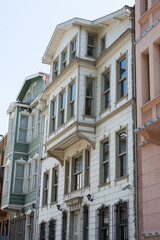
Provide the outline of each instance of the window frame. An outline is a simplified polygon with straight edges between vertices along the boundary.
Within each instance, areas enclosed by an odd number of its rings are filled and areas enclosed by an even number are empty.
[[[31,180],[32,182],[31,177],[31,171],[32,173],[31,165],[32,167],[31,162],[28,162],[28,166],[27,177],[27,192],[30,192],[31,190]]]
[[[88,240],[89,226],[89,207],[86,203],[83,207],[83,213],[82,211],[83,215],[83,240]]]
[[[27,115],[26,112],[20,112],[19,116],[18,131],[17,138],[17,142],[25,144],[28,142],[28,132],[29,128],[28,130],[29,124],[29,112]],[[20,127],[21,123],[21,118],[24,117],[22,116],[27,117],[27,128],[22,128]],[[20,135],[20,129],[27,131],[26,132],[26,136],[25,141],[20,141],[19,137]]]
[[[69,109],[68,114],[68,120],[73,117],[75,116],[75,105],[76,91],[76,87],[75,80],[73,81],[69,84],[69,88],[68,101],[68,105]],[[72,100],[72,88],[74,84],[74,97]]]
[[[57,202],[58,198],[58,190],[59,176],[59,170],[58,166],[57,166],[53,168],[52,171],[52,183],[51,198],[51,203],[53,203]],[[56,180],[56,170],[57,172],[57,176],[58,174],[57,179],[57,183]]]
[[[51,114],[50,119],[50,133],[54,132],[56,129],[57,128],[56,123],[57,109],[57,100],[55,97],[51,102],[51,107],[50,116]]]
[[[76,191],[82,189],[82,173],[83,157],[83,153],[81,153],[72,158],[72,181],[73,179],[72,184],[72,191]],[[76,172],[75,165],[75,160],[78,159],[78,168],[79,168],[80,165],[79,164],[80,160],[79,162],[79,158],[81,158],[81,169],[78,169],[79,171]]]
[[[32,100],[34,100],[36,96],[36,82],[35,82],[32,87]]]
[[[67,64],[67,60],[68,54],[67,55],[68,52],[67,45],[61,53],[61,71],[62,71],[66,68]],[[64,57],[65,55],[65,59]]]
[[[110,89],[110,85],[111,73],[110,68],[106,68],[108,69],[103,73],[102,73],[101,77],[102,79],[101,84],[102,92],[101,107],[101,111],[104,111],[110,108],[111,106],[111,102],[110,91],[111,93]],[[105,75],[106,77],[108,73],[109,75],[109,86],[105,91]],[[106,95],[108,96],[109,94],[109,104],[107,106],[105,105],[106,103]]]
[[[84,187],[86,187],[90,186],[90,170],[91,156],[91,150],[90,149],[86,149],[85,152],[85,167],[84,182]]]
[[[100,156],[100,186],[102,186],[106,184],[109,184],[110,180],[110,140],[108,136],[107,138],[105,138],[102,142],[101,140],[100,147],[101,151]],[[109,146],[108,153],[108,158],[105,162],[104,159],[105,161],[105,157],[104,153],[106,152],[104,146],[104,144],[107,144],[107,142]],[[105,181],[105,165],[109,166],[107,167],[108,171],[107,169],[108,174],[107,172],[108,178],[107,176],[108,180],[109,181]]]
[[[32,188],[35,189],[37,188],[37,183],[38,169],[38,157],[33,159],[34,167],[33,177],[33,181],[32,186],[33,184]]]
[[[96,58],[96,42],[97,34],[92,32],[87,32],[87,46],[86,55],[87,57],[91,57]],[[94,44],[89,44],[89,35],[93,37]],[[89,52],[89,48],[91,48],[93,52],[93,54],[88,54]]]
[[[53,62],[53,66],[52,70],[53,68],[52,73],[52,81],[54,81],[58,75],[59,69],[59,57],[57,57]]]
[[[98,220],[99,226],[99,231],[98,236],[99,234],[99,240],[101,239],[105,239],[103,237],[103,232],[107,230],[108,230],[108,238],[109,240],[110,232],[110,210],[109,206],[103,205],[97,210],[99,210],[98,214],[99,218]],[[105,215],[102,213],[107,212],[108,216],[108,224],[107,226],[103,226],[104,218],[103,216]]]
[[[94,107],[95,97],[95,78],[86,76],[85,87],[85,116],[94,117],[95,111]],[[92,85],[92,90],[93,94],[92,95],[94,96],[91,96],[87,95],[87,81],[90,81],[88,80],[92,80],[93,84]],[[91,109],[88,111],[90,111],[89,115],[87,112],[89,107],[89,105],[87,109],[87,101],[90,100],[89,103],[91,100]]]
[[[126,97],[127,97],[128,93],[128,61],[127,52],[121,56],[116,62],[117,72],[117,89],[116,91],[117,95],[116,93],[117,97],[116,95],[117,102],[118,101]],[[120,74],[121,72],[121,64],[125,59],[126,61],[126,72],[125,76],[121,78]],[[126,80],[125,90],[126,94],[123,95],[122,93],[124,89],[123,86],[123,84]]]
[[[67,225],[68,215],[66,210],[65,209],[62,213],[62,240],[66,240],[67,238]]]
[[[49,186],[49,171],[47,171],[43,173],[43,193],[42,206],[44,206],[48,205],[48,200]],[[48,174],[48,180],[46,177]],[[47,179],[47,183],[46,181]],[[48,184],[45,184],[46,183]]]
[[[101,53],[103,53],[103,52],[106,48],[106,35],[104,35],[100,40],[101,47],[100,45],[101,49]]]
[[[51,240],[55,240],[56,238],[56,220],[54,219],[50,219],[49,224],[49,234],[48,239]],[[53,229],[53,233],[52,231]]]
[[[122,179],[127,177],[128,173],[128,134],[127,127],[126,127],[122,129],[116,133],[116,143],[117,147],[116,162],[116,179]],[[125,151],[121,153],[120,152],[120,134],[124,133],[122,132],[126,132],[126,143],[125,145],[126,151]],[[121,174],[121,157],[123,157],[124,155],[126,159],[125,160],[125,166],[126,166],[125,168],[126,174]],[[124,169],[123,170],[124,172]]]
[[[69,193],[70,189],[70,160],[66,160],[65,163],[65,183],[64,194],[65,194]]]
[[[70,62],[76,58],[77,56],[77,36],[76,36],[71,40],[70,45]],[[75,46],[76,45],[73,50],[72,47],[75,42]]]
[[[42,221],[44,222],[41,222],[40,227],[40,240],[45,240],[46,232],[46,222]],[[42,236],[43,232],[41,231],[44,231],[44,236]]]
[[[66,101],[66,90],[65,89],[60,93],[59,94],[59,127],[63,125],[65,122],[65,115]],[[64,107],[63,104],[62,101],[63,103],[62,97],[63,93],[64,95]]]
[[[15,177],[14,177],[13,192],[15,194],[25,194],[24,189],[25,174],[26,161],[24,160],[18,160],[16,161],[15,162],[15,175],[14,173]],[[23,173],[23,177],[18,177],[16,176],[17,172],[17,167],[18,163],[19,165],[23,165],[24,170]],[[19,180],[23,181],[22,182],[22,192],[19,192],[15,191],[16,185],[16,179]]]

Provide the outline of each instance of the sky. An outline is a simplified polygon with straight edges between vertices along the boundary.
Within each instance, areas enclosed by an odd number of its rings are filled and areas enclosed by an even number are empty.
[[[133,6],[135,1],[133,0],[110,0],[112,1],[104,0],[76,0],[78,1],[68,0],[0,0],[0,7],[1,11],[0,18],[0,70],[1,74],[0,81],[0,134],[6,135],[8,128],[8,119],[7,110],[11,102],[15,102],[18,94],[26,77],[39,72],[43,72],[50,73],[50,68],[48,65],[42,64],[42,57],[45,51],[57,24],[61,23],[75,17],[84,18],[84,19],[93,20],[113,12],[123,7],[124,5]]]

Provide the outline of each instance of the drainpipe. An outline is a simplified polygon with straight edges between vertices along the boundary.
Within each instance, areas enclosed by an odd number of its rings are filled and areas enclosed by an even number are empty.
[[[43,117],[40,113],[40,138],[39,155],[37,169],[38,173],[37,171],[37,179],[38,177],[37,183],[37,187],[36,204],[36,208],[35,212],[36,210],[35,219],[35,225],[34,223],[35,228],[34,235],[36,240],[40,239],[39,238],[39,234],[38,236],[39,230],[39,216],[40,200],[40,195],[41,179],[41,162],[40,162],[42,158],[43,146]]]
[[[132,82],[132,100],[133,98],[132,107],[132,122],[133,140],[133,177],[133,187],[134,191],[133,202],[134,219],[135,229],[135,239],[138,239],[138,230],[137,213],[137,164],[136,147],[136,137],[134,133],[134,130],[137,122],[136,111],[136,100],[135,98],[136,94],[136,90],[135,71],[135,50],[135,44],[134,46],[135,37],[134,39],[135,33],[135,26],[134,22],[135,16],[135,7],[133,8],[134,14],[133,12],[132,27],[134,33],[132,36]]]

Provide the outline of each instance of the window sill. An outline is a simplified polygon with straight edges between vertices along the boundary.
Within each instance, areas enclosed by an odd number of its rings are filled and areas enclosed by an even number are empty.
[[[119,99],[115,102],[115,106],[118,106],[116,105],[122,101],[122,100],[127,99],[128,99],[128,94]]]
[[[52,206],[58,203],[58,201],[53,201],[55,202],[51,202],[50,205],[51,206]]]
[[[48,204],[44,205],[43,206],[42,204],[41,209],[47,208],[48,210]]]
[[[96,117],[91,115],[82,115],[84,119],[85,118],[96,119]]]
[[[99,115],[101,115],[106,112],[111,111],[111,106],[108,107],[100,112]]]
[[[104,187],[110,185],[110,181],[102,184],[101,184],[98,186],[99,188]]]
[[[96,57],[88,55],[85,55],[85,57],[91,58],[95,60],[96,60]]]
[[[115,183],[123,180],[127,179],[128,182],[128,175],[125,176],[119,177],[115,179]]]
[[[82,190],[82,188],[79,189],[70,191],[72,192],[71,193],[71,194],[79,192],[83,191]]]

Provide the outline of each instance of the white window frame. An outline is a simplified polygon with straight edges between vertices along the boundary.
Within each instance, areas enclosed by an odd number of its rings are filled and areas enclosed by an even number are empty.
[[[53,66],[52,70],[53,68],[52,73],[52,81],[54,81],[54,79],[58,76],[59,68],[59,57],[57,57],[53,62]]]
[[[26,161],[22,158],[20,159],[15,161],[15,167],[14,176],[13,191],[14,194],[19,194],[17,195],[25,194],[25,188],[24,190],[25,185],[24,187],[25,183],[24,185],[25,179],[25,175],[26,165]],[[21,164],[24,165],[24,174],[23,178],[17,178],[16,175],[17,168],[17,164]],[[15,191],[15,187],[16,179],[19,179],[23,181],[22,186],[22,192],[20,193],[16,193]]]
[[[36,82],[35,82],[32,87],[32,100],[35,99],[36,95]]]
[[[75,36],[70,43],[70,61],[71,61],[76,58],[77,54],[77,36]],[[73,45],[74,47],[72,50]],[[74,45],[75,42],[75,47]]]
[[[61,71],[62,71],[66,68],[67,64],[67,60],[68,50],[66,45],[65,49],[61,52]],[[65,59],[64,57],[65,55]]]
[[[27,192],[30,192],[32,188],[31,186],[32,180],[32,159],[30,159],[28,160],[27,169]],[[29,167],[30,169],[30,176],[29,173]]]
[[[102,98],[101,102],[102,100],[101,107],[101,111],[103,111],[107,109],[111,106],[110,95],[110,83],[111,75],[110,77],[111,71],[110,73],[110,68],[108,68],[107,71],[105,71],[102,75],[102,86],[101,84],[102,88]],[[104,88],[105,82],[105,77],[108,73],[109,75],[109,86],[105,91],[105,86]],[[105,106],[106,95],[108,95],[109,93],[109,105],[107,106]]]
[[[94,110],[95,94],[95,78],[93,77],[86,76],[85,87],[85,114],[83,115],[88,116],[89,116],[93,117],[94,115],[95,110]],[[92,80],[93,84],[92,85],[92,96],[87,95],[87,80]],[[91,108],[91,114],[87,114],[87,101],[92,101]]]
[[[97,35],[96,37],[97,34],[92,32],[87,32],[87,53],[86,55],[89,57],[91,57],[95,58],[96,56],[96,39]],[[88,40],[89,42],[89,35],[93,37],[94,41],[93,39],[94,43],[95,44],[89,44]],[[93,52],[92,56],[91,54],[87,54],[89,53],[89,49],[90,47],[93,51]]]
[[[66,89],[65,89],[60,93],[59,94],[59,122],[58,120],[59,124],[59,127],[63,125],[65,122],[65,115],[66,101]],[[65,97],[64,98],[65,102],[63,108],[62,105],[62,96],[65,92]]]
[[[57,99],[55,96],[51,102],[51,106],[50,110],[51,108],[50,115],[50,133],[55,131],[57,127],[56,125],[57,111]],[[54,125],[54,129],[53,127]]]
[[[68,120],[73,117],[75,116],[75,106],[76,92],[76,87],[75,80],[73,81],[69,84],[68,100],[68,109],[69,107],[68,111],[69,109],[68,114]],[[72,100],[72,88],[73,84],[75,86],[74,89],[75,89],[74,92],[74,97]],[[73,115],[72,112],[72,107],[73,109]]]
[[[3,195],[7,195],[9,190],[9,186],[10,172],[11,161],[8,159],[5,166],[4,182],[3,189]]]
[[[29,135],[28,137],[29,133],[29,119],[30,113],[26,112],[28,111],[22,111],[24,112],[20,112],[19,115],[18,127],[17,142],[21,143],[25,143],[23,144],[28,143],[28,139]],[[26,129],[27,129],[26,132],[27,130],[26,137],[26,141],[24,142],[20,142],[19,139],[20,130],[21,116],[25,116],[28,117],[28,125]]]
[[[48,205],[49,195],[49,171],[47,171],[43,173],[43,187],[42,202],[42,206]],[[47,174],[48,176],[48,183],[47,181],[48,185],[45,186],[46,176]],[[45,198],[47,195],[47,202],[45,202]]]
[[[30,104],[31,100],[30,88],[26,93],[26,103]]]
[[[82,173],[83,157],[83,153],[80,154],[72,158],[72,191],[76,191],[82,189]],[[75,160],[78,159],[78,165],[79,167],[79,162],[80,162],[79,158],[81,158],[81,169],[78,170],[80,171],[76,171],[75,168]],[[76,184],[76,179],[78,179],[77,182]]]
[[[37,184],[38,180],[37,182],[38,170],[38,154],[36,154],[33,158],[33,179],[32,188],[33,190],[37,188]]]
[[[116,93],[117,97],[117,101],[126,97],[127,95],[128,90],[127,87],[128,82],[127,81],[128,75],[127,77],[128,73],[128,64],[127,53],[124,54],[118,59],[116,65],[117,63],[117,95]],[[126,74],[122,79],[120,76],[121,63],[125,58],[126,60]],[[122,92],[122,86],[124,85],[122,85],[125,80],[126,82],[126,90],[125,88],[126,94],[123,95]]]
[[[57,166],[53,168],[52,171],[52,182],[51,197],[51,202],[54,203],[52,202],[57,202],[58,198],[58,189],[59,175],[59,170],[58,166]],[[56,171],[58,171],[58,172],[57,175],[58,173],[57,182],[55,180]]]

